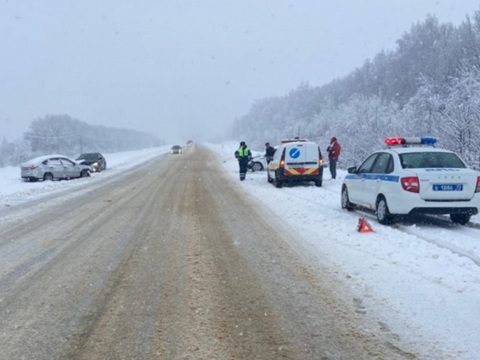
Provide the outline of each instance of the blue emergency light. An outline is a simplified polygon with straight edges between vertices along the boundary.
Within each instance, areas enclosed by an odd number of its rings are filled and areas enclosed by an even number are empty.
[[[432,145],[436,143],[437,141],[437,139],[433,137],[422,137],[421,140],[422,144],[428,145]]]

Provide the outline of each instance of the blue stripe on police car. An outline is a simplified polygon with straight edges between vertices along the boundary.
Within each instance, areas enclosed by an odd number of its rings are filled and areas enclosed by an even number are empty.
[[[392,182],[399,182],[399,176],[380,174],[362,174],[358,175],[356,174],[346,175],[345,179],[356,180],[378,180]]]

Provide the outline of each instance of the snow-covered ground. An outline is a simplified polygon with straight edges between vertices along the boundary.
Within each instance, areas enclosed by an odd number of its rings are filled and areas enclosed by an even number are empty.
[[[340,208],[340,187],[345,171],[339,170],[337,180],[330,180],[327,169],[323,187],[307,186],[284,187],[279,190],[267,182],[265,172],[248,173],[246,181],[240,182],[238,178],[238,166],[233,154],[237,143],[225,143],[220,145],[207,144],[217,155],[218,164],[223,167],[228,176],[246,196],[265,207],[301,237],[296,239],[322,263],[343,279],[359,311],[376,318],[380,326],[399,336],[427,359],[431,353],[441,350],[446,355],[445,359],[480,359],[480,216],[473,217],[470,226],[463,226],[433,219],[429,221],[403,221],[391,226],[383,226],[377,223],[372,213],[355,211],[350,213]],[[29,183],[21,181],[18,167],[0,168],[0,209],[33,200],[69,188],[99,184],[105,179],[151,158],[169,152],[169,146],[149,150],[111,154],[104,154],[108,162],[108,170],[94,175],[90,178],[67,181]],[[364,216],[375,231],[370,233],[357,232],[358,219]]]
[[[105,153],[103,154],[107,161],[107,171],[103,171],[98,173],[92,173],[90,178],[81,178],[68,181],[24,182],[20,177],[20,167],[14,167],[12,166],[0,168],[0,209],[6,206],[9,206],[37,199],[44,196],[71,188],[77,188],[87,183],[94,184],[105,179],[131,168],[156,156],[170,152],[170,145],[157,148],[153,148],[139,151],[133,151],[114,153]]]

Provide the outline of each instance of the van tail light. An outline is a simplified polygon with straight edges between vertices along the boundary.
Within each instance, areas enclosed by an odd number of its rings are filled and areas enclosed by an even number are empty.
[[[321,167],[323,166],[323,158],[320,154],[318,162],[320,168]]]
[[[419,193],[419,187],[420,189],[419,181],[418,177],[404,177],[400,179],[400,180],[402,187],[404,190],[415,193]],[[477,182],[477,187],[479,186],[478,183],[478,179]]]
[[[284,169],[285,167],[285,155],[286,149],[284,148],[280,158],[279,164],[279,168]]]
[[[324,159],[323,161],[323,156],[322,156],[320,148],[318,146],[318,164],[320,168],[323,167]]]
[[[480,192],[480,176],[478,176],[477,179],[476,187],[475,192],[477,192],[475,193]]]

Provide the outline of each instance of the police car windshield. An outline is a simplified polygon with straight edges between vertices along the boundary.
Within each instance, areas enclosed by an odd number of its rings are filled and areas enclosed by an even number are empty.
[[[401,164],[404,169],[415,168],[466,168],[466,166],[463,162],[457,155],[453,153],[441,152],[419,152],[417,153],[406,153],[400,155],[400,160]]]

